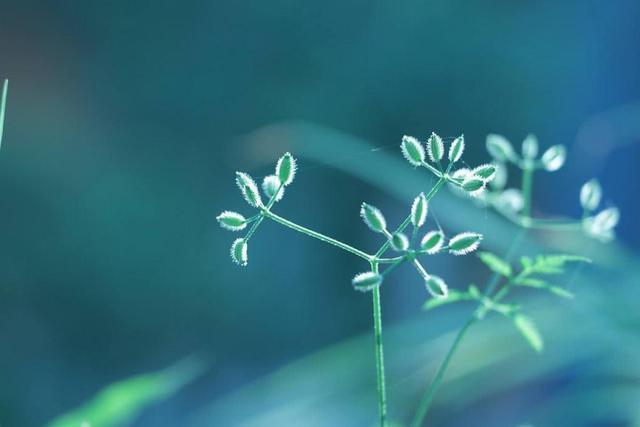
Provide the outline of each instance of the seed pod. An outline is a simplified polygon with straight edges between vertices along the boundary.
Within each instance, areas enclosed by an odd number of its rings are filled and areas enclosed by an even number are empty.
[[[494,134],[488,134],[486,141],[486,146],[487,150],[492,157],[497,160],[502,162],[509,161],[513,161],[517,160],[517,156],[512,146],[507,139],[500,135]]]
[[[466,191],[470,196],[474,197],[478,197],[484,192],[486,185],[485,181],[481,178],[477,177],[470,172],[462,183],[462,189]]]
[[[352,284],[355,289],[363,292],[370,291],[381,285],[383,277],[379,274],[370,271],[356,275],[352,280]]]
[[[276,165],[276,174],[282,183],[286,186],[290,185],[294,179],[297,167],[296,161],[291,154],[287,152],[279,159]]]
[[[245,266],[248,264],[247,245],[246,241],[242,238],[237,238],[233,243],[231,247],[230,254],[233,262],[241,266]]]
[[[380,210],[375,207],[370,205],[366,203],[362,203],[360,214],[362,218],[365,223],[372,231],[380,233],[384,232],[386,229],[386,221]]]
[[[254,207],[261,207],[262,203],[259,191],[257,186],[254,180],[248,174],[241,172],[236,172],[236,182],[241,191],[243,196],[247,202],[249,204]]]
[[[425,286],[427,290],[432,297],[439,298],[446,298],[448,295],[448,287],[444,280],[437,276],[432,275],[425,280]]]
[[[581,189],[580,194],[580,202],[584,210],[591,211],[595,210],[598,206],[601,200],[602,192],[601,187],[599,183],[596,179],[592,179],[584,184]]]
[[[277,175],[270,175],[265,177],[262,183],[262,188],[265,195],[270,199],[277,193],[275,200],[276,202],[281,200],[283,198],[285,189]]]
[[[496,172],[496,166],[492,164],[484,164],[479,166],[472,170],[472,174],[482,179],[483,181],[488,182],[492,180],[495,176]]]
[[[524,159],[530,160],[535,159],[538,153],[538,141],[534,134],[529,134],[524,140],[522,144],[522,154]]]
[[[414,166],[421,166],[425,159],[425,152],[423,147],[419,141],[415,137],[405,135],[402,139],[401,150],[403,155],[407,161]]]
[[[620,214],[618,209],[614,207],[608,208],[598,213],[593,219],[594,227],[601,230],[608,231],[612,230],[617,224],[619,222]]]
[[[561,168],[565,162],[566,156],[566,148],[562,145],[555,145],[546,150],[542,156],[541,161],[544,167],[548,171],[555,171]]]
[[[421,250],[426,251],[427,254],[435,254],[439,252],[442,248],[444,244],[445,238],[444,233],[438,230],[434,230],[429,232],[422,238],[421,243]]]
[[[524,199],[520,190],[516,189],[507,189],[501,193],[497,201],[500,208],[509,210],[516,213],[522,210],[524,206]]]
[[[411,209],[411,222],[415,228],[419,228],[423,226],[425,222],[427,217],[428,207],[428,203],[426,197],[424,193],[420,193],[414,200]]]
[[[216,218],[219,223],[221,227],[231,231],[239,231],[245,228],[247,224],[247,222],[244,216],[238,213],[230,211],[224,211]]]
[[[505,187],[507,182],[508,176],[507,166],[503,163],[495,163],[496,170],[495,174],[493,178],[489,183],[490,187],[495,190],[501,190]]]
[[[478,233],[470,232],[465,232],[457,235],[450,239],[449,244],[449,252],[454,255],[464,255],[474,251],[477,249],[482,239],[482,235]]]
[[[430,160],[434,163],[439,162],[443,158],[444,154],[444,145],[442,140],[436,133],[432,133],[427,142],[427,150]]]
[[[391,246],[393,250],[400,252],[406,251],[409,247],[409,240],[405,234],[398,232],[393,234],[389,240]]]
[[[448,158],[451,163],[455,163],[459,161],[462,156],[465,147],[464,136],[462,135],[455,139],[451,144],[449,151]]]

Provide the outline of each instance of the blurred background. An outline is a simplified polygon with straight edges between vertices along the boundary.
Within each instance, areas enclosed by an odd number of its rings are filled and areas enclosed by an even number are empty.
[[[0,10],[0,77],[11,80],[0,162],[0,420],[1,426],[76,425],[86,418],[94,425],[173,426],[375,426],[376,404],[370,296],[352,291],[350,278],[367,267],[358,259],[271,223],[264,223],[250,243],[248,268],[240,269],[227,256],[235,235],[219,228],[214,217],[225,209],[251,214],[234,185],[234,172],[239,169],[258,177],[270,174],[277,158],[288,149],[300,158],[299,175],[276,210],[286,217],[372,252],[382,242],[359,221],[358,208],[363,199],[382,208],[393,225],[405,218],[412,198],[433,182],[401,161],[398,143],[405,133],[425,139],[432,130],[449,137],[465,134],[469,164],[489,161],[483,144],[487,133],[501,133],[518,146],[527,133],[536,133],[543,148],[561,142],[569,147],[568,163],[561,171],[536,176],[534,212],[540,216],[580,216],[578,194],[581,184],[594,176],[602,182],[606,205],[617,205],[622,213],[617,242],[605,246],[572,233],[527,233],[517,253],[568,251],[592,257],[596,264],[560,279],[578,296],[569,302],[531,292],[519,296],[547,339],[545,354],[536,355],[502,318],[480,323],[462,347],[434,404],[430,426],[640,426],[640,317],[638,313],[640,250],[638,161],[640,157],[640,3],[636,1],[398,1],[90,2],[2,0]],[[463,305],[426,313],[420,309],[428,295],[412,269],[400,268],[382,290],[391,419],[407,421],[458,327],[473,308]],[[485,249],[503,253],[517,230],[492,212],[443,191],[432,205],[432,212],[451,233],[474,229],[486,233]],[[431,268],[455,287],[484,283],[489,274],[476,258],[435,257]]]

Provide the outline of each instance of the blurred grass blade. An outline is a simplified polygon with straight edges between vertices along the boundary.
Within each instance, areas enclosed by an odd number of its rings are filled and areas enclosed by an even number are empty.
[[[0,102],[0,149],[2,145],[3,133],[4,123],[6,107],[6,103],[8,92],[8,83],[9,83],[8,79],[5,79],[3,84],[2,95]]]
[[[192,359],[186,359],[172,366],[160,371],[140,375],[112,383],[99,392],[94,398],[78,408],[57,418],[47,425],[50,427],[79,427],[84,424],[93,427],[110,427],[123,426],[133,421],[138,414],[152,403],[168,398],[200,374],[204,368],[199,361]]]

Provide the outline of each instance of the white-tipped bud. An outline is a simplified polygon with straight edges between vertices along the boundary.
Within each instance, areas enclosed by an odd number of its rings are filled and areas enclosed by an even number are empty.
[[[542,156],[541,161],[544,167],[548,171],[556,171],[562,167],[566,159],[566,148],[562,145],[555,145],[546,150]]]
[[[601,187],[599,183],[596,179],[592,179],[584,184],[581,189],[580,194],[580,201],[581,205],[584,209],[588,211],[592,211],[596,209],[600,203],[602,195],[602,191]]]
[[[486,187],[486,181],[476,176],[471,173],[469,173],[462,183],[461,187],[472,197],[479,197],[484,191]]]
[[[451,163],[455,163],[459,161],[462,156],[465,147],[464,136],[462,135],[455,139],[451,144],[448,155],[448,158]]]
[[[482,235],[478,233],[470,232],[465,232],[457,235],[450,239],[448,246],[449,246],[449,252],[454,255],[464,255],[474,251],[477,249],[482,239]]]
[[[437,230],[428,232],[422,239],[421,242],[421,250],[431,255],[440,252],[444,244],[445,239],[444,232]]]
[[[507,182],[508,176],[507,166],[503,163],[495,163],[496,170],[495,174],[493,178],[489,183],[492,189],[497,190],[501,190],[505,187]]]
[[[486,146],[487,150],[492,157],[497,160],[502,162],[509,161],[513,161],[517,160],[517,156],[512,146],[508,140],[501,135],[493,134],[488,134],[486,141]]]
[[[383,233],[386,229],[386,221],[383,215],[379,209],[366,203],[362,203],[360,213],[361,216],[366,225],[374,232]]]
[[[591,236],[603,241],[609,241],[614,238],[614,229],[618,222],[620,217],[619,210],[614,207],[603,210],[594,217],[585,219],[583,223],[585,231]]]
[[[407,161],[414,166],[421,166],[425,159],[425,152],[423,147],[419,141],[415,137],[405,135],[402,139],[401,150],[403,155]]]
[[[245,266],[248,264],[247,245],[246,241],[242,238],[237,238],[233,243],[231,247],[230,254],[233,262],[241,266]]]
[[[248,174],[241,172],[236,172],[236,182],[241,192],[247,203],[254,207],[261,207],[262,203],[259,191],[257,186],[254,180]]]
[[[496,171],[496,166],[492,164],[484,164],[477,167],[472,170],[472,174],[486,182],[490,182],[495,177]]]
[[[522,144],[522,155],[524,159],[531,160],[535,159],[538,154],[538,141],[535,135],[529,134],[524,140]]]
[[[402,233],[399,232],[392,234],[389,240],[391,246],[393,250],[400,252],[406,251],[409,247],[409,240],[407,236]]]
[[[438,162],[443,159],[444,153],[444,144],[441,138],[436,133],[432,133],[430,137],[428,138],[427,143],[427,150],[430,160],[434,163]]]
[[[352,280],[352,284],[355,289],[363,292],[370,291],[380,286],[383,280],[383,276],[379,274],[378,274],[371,271],[357,274]]]
[[[430,295],[435,298],[446,298],[448,295],[448,287],[444,280],[437,276],[432,276],[425,279],[425,286]]]
[[[244,216],[238,213],[230,211],[224,211],[216,218],[219,223],[221,227],[231,231],[239,231],[245,228],[247,224],[247,221]]]
[[[297,166],[295,158],[288,152],[279,159],[276,165],[276,174],[282,183],[286,186],[290,185],[294,179],[296,172]]]
[[[428,209],[428,203],[426,197],[424,193],[420,193],[414,200],[412,204],[411,211],[411,222],[415,228],[419,228],[423,226],[426,221]]]
[[[262,188],[265,195],[270,199],[275,195],[275,202],[279,201],[283,198],[285,189],[281,184],[279,177],[275,175],[270,175],[265,177],[262,183]]]
[[[524,199],[522,194],[520,190],[516,189],[507,189],[501,193],[496,202],[501,209],[505,209],[510,211],[516,213],[522,210],[524,206]]]

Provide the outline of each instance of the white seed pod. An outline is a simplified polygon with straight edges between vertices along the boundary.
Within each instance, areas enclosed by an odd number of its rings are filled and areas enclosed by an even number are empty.
[[[366,203],[362,203],[360,213],[361,216],[366,225],[374,232],[383,233],[386,229],[386,221],[383,215],[379,209]]]
[[[279,177],[275,175],[270,175],[265,177],[262,183],[262,188],[265,195],[270,199],[276,194],[275,200],[276,202],[281,200],[283,198],[285,189],[281,184]]]
[[[464,255],[474,251],[477,249],[482,239],[482,235],[478,233],[470,232],[465,232],[457,235],[450,239],[448,246],[449,246],[449,252],[454,255]]]
[[[462,135],[457,138],[451,143],[448,155],[448,158],[451,163],[455,163],[459,161],[462,156],[465,147],[464,136]]]
[[[556,171],[562,167],[566,159],[566,148],[562,145],[554,145],[545,151],[542,156],[541,161],[544,167],[548,171]]]
[[[230,254],[233,262],[241,266],[245,266],[248,264],[247,245],[246,241],[242,238],[237,238],[233,243],[231,247]]]
[[[368,272],[364,272],[357,275],[352,279],[352,284],[355,289],[363,292],[370,291],[381,285],[384,277],[379,274],[370,271]]]
[[[444,153],[444,144],[441,138],[436,134],[432,133],[430,137],[428,138],[427,143],[427,150],[430,160],[434,163],[438,162],[443,159]]]
[[[522,144],[522,155],[524,159],[530,160],[535,159],[538,154],[538,141],[536,136],[530,133],[524,140]]]
[[[236,172],[236,182],[243,196],[249,205],[256,207],[261,207],[262,203],[259,191],[257,186],[254,180],[248,174],[241,172]]]
[[[495,177],[496,171],[496,166],[492,164],[484,164],[477,167],[472,170],[472,174],[486,182],[490,182]]]
[[[389,240],[391,246],[393,250],[400,252],[406,251],[409,247],[409,240],[407,236],[403,233],[398,232],[393,234],[392,234]]]
[[[425,159],[425,152],[423,147],[421,143],[414,137],[405,135],[402,139],[401,148],[402,153],[405,158],[408,162],[414,166],[421,166]]]
[[[239,231],[245,228],[247,224],[247,221],[244,216],[238,213],[230,211],[225,211],[216,217],[216,218],[222,228],[232,231]]]
[[[476,176],[471,173],[469,173],[462,183],[462,189],[466,191],[469,195],[473,197],[477,197],[481,196],[484,191],[486,187],[486,181]]]
[[[593,219],[594,227],[601,230],[609,231],[613,229],[619,222],[620,214],[618,209],[614,207],[608,208],[598,213]]]
[[[501,209],[505,209],[510,211],[514,213],[520,212],[524,206],[524,198],[520,190],[516,189],[507,189],[501,193],[496,202]]]
[[[294,179],[296,172],[297,168],[297,164],[295,159],[288,151],[279,159],[276,165],[276,174],[282,183],[286,186],[290,185]]]
[[[602,195],[602,191],[601,187],[599,183],[596,179],[592,179],[584,184],[581,189],[580,194],[580,201],[581,205],[584,209],[588,211],[592,211],[596,209],[600,203]]]
[[[494,134],[488,134],[486,141],[486,146],[487,150],[492,157],[497,160],[503,162],[509,161],[513,161],[517,160],[517,156],[512,146],[508,140],[504,137],[500,135]]]
[[[428,210],[428,203],[426,197],[424,193],[420,193],[414,200],[412,204],[411,211],[411,222],[415,228],[419,228],[423,226],[426,221]]]
[[[435,298],[446,298],[448,295],[448,287],[444,280],[437,276],[432,275],[425,279],[425,286],[430,295]]]
[[[444,233],[438,230],[434,230],[425,234],[421,241],[421,250],[426,251],[426,253],[431,255],[440,252],[444,244],[445,238]]]
[[[508,172],[506,164],[501,162],[499,163],[495,163],[496,170],[495,174],[493,178],[489,183],[490,187],[495,190],[502,190],[506,185],[508,178]]]

